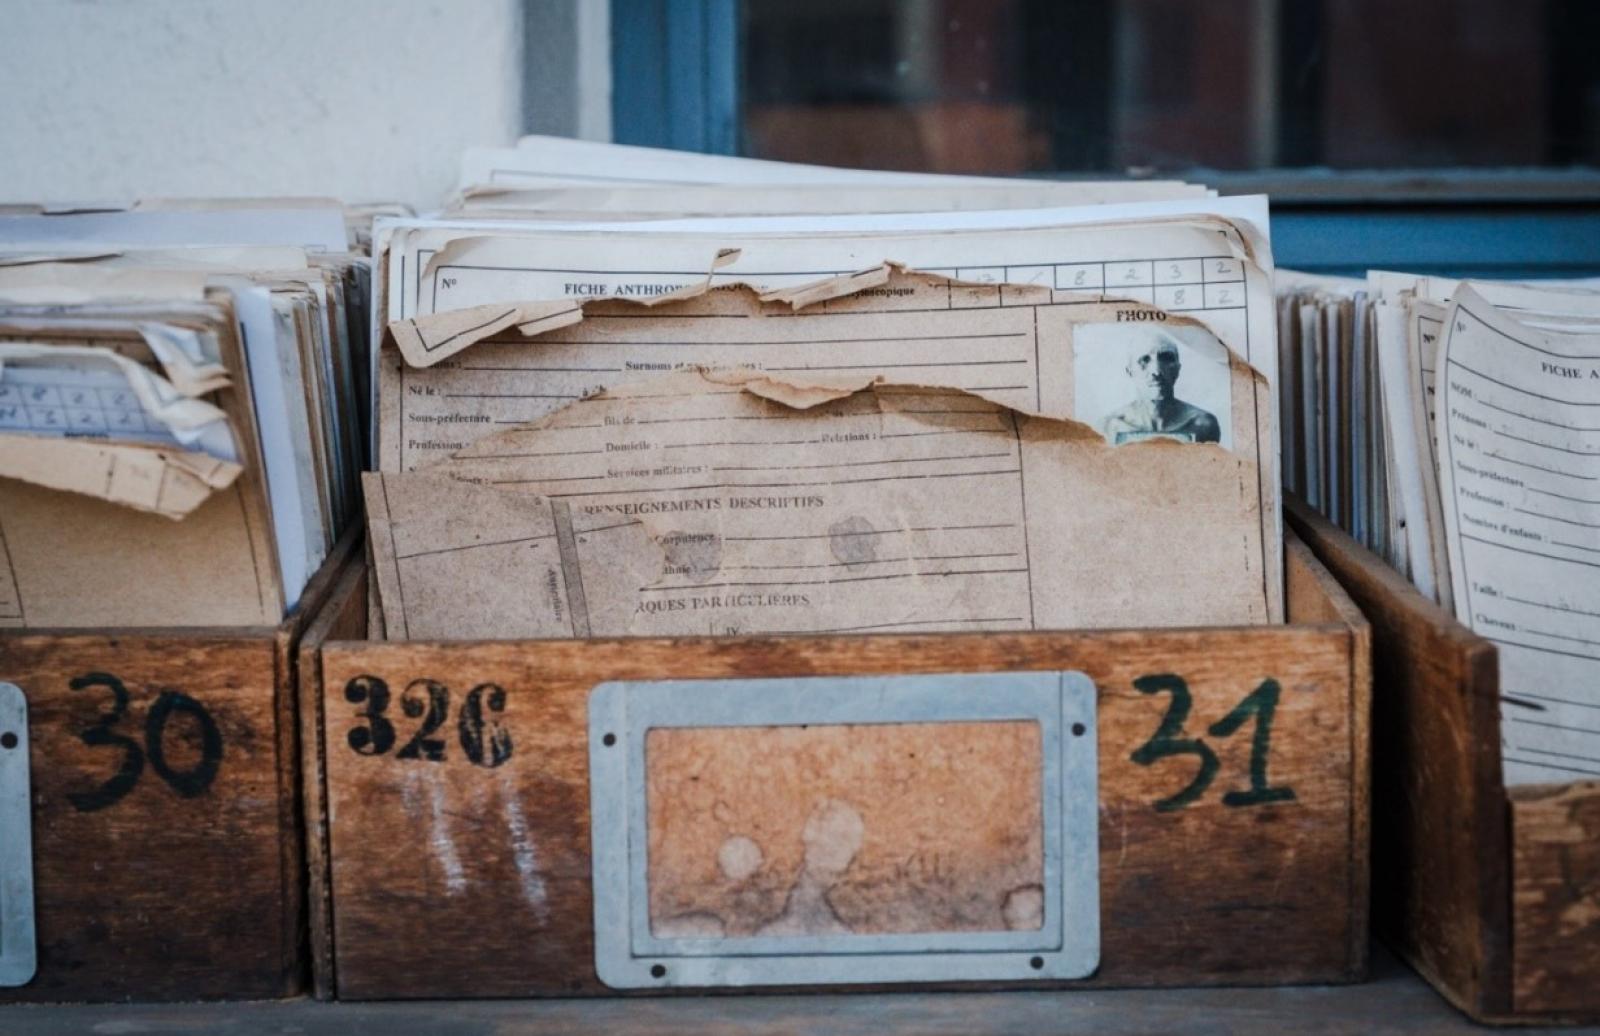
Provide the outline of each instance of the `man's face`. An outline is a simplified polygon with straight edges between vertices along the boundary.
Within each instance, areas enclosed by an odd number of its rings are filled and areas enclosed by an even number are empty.
[[[1130,360],[1128,367],[1128,373],[1144,398],[1155,401],[1171,398],[1181,367],[1177,347],[1171,341],[1159,341]]]

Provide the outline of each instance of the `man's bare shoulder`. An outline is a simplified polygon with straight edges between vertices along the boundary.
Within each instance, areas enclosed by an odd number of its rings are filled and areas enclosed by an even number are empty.
[[[1217,419],[1211,412],[1191,404],[1185,403],[1186,410],[1179,424],[1180,428],[1191,433],[1196,442],[1220,442],[1220,425]]]

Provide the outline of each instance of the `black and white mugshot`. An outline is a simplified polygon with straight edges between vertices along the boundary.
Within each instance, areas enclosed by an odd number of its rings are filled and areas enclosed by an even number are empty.
[[[1152,328],[1129,349],[1125,371],[1133,392],[1132,400],[1103,418],[1101,430],[1111,444],[1119,444],[1149,438],[1170,438],[1187,442],[1216,443],[1221,442],[1221,430],[1217,417],[1210,411],[1179,398],[1176,389],[1182,368],[1179,344],[1175,337],[1163,329]]]

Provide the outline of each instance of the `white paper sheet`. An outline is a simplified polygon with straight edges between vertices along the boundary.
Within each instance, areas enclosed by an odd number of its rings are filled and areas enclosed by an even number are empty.
[[[1600,334],[1575,335],[1541,331],[1499,312],[1470,284],[1458,288],[1442,337],[1437,434],[1441,459],[1439,479],[1458,617],[1474,631],[1496,643],[1499,652],[1504,772],[1506,783],[1561,782],[1600,774],[1600,535]]]
[[[172,248],[191,246],[295,246],[314,251],[344,252],[348,247],[342,208],[335,202],[307,202],[295,205],[238,203],[208,207],[136,209],[104,212],[76,212],[57,214],[0,215],[0,245],[9,250],[35,250],[82,249],[89,246]]]
[[[906,185],[938,185],[949,186],[1020,183],[1019,179],[840,168],[605,143],[546,136],[524,136],[514,148],[471,148],[463,154],[460,187],[478,184],[525,186],[663,184],[751,184],[774,185],[826,184],[901,186]]]
[[[314,485],[314,477],[308,473],[310,446],[300,383],[292,378],[298,369],[297,352],[290,343],[279,343],[278,324],[270,291],[243,278],[225,277],[218,280],[233,293],[235,310],[243,336],[277,546],[286,609],[293,608],[323,553]]]

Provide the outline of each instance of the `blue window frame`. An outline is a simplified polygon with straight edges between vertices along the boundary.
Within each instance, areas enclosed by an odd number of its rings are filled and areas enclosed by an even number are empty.
[[[1229,193],[1264,191],[1273,197],[1273,246],[1278,264],[1314,272],[1359,275],[1369,268],[1394,268],[1453,276],[1536,278],[1600,276],[1600,176],[1594,170],[1505,172],[1484,175],[1461,171],[1342,174],[1325,170],[1220,175],[1197,169],[1186,178],[1212,183]],[[612,0],[613,132],[617,142],[721,154],[740,154],[739,0]]]
[[[737,0],[612,0],[613,134],[616,142],[718,154],[738,154],[737,51]]]

